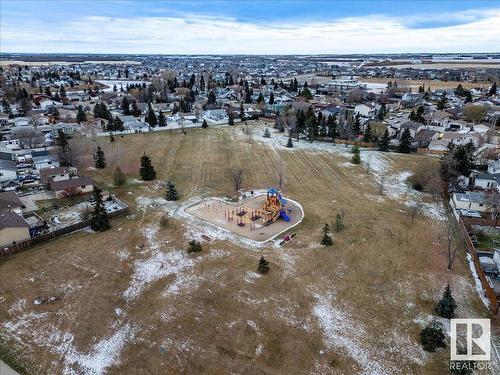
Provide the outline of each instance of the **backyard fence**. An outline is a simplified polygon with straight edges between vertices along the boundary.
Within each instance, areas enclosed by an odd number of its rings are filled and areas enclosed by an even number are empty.
[[[375,147],[375,144],[374,143],[358,141],[348,140],[339,139],[335,139],[335,143],[338,144],[356,145],[360,147],[367,148],[371,148]]]
[[[74,224],[69,225],[25,240],[0,249],[0,258],[8,256],[25,250],[37,244],[54,239],[79,230],[90,226],[92,219],[87,219]],[[122,208],[108,213],[108,218],[112,218],[127,215],[130,211],[129,207],[124,203],[115,198],[114,199],[126,207]]]
[[[499,304],[497,296],[493,289],[490,285],[484,273],[482,268],[474,245],[471,240],[465,223],[461,216],[458,219],[458,225],[463,238],[464,238],[466,246],[468,252],[472,258],[476,272],[480,280],[481,284],[486,296],[490,303],[490,307],[492,311],[496,316],[499,309]],[[470,218],[465,219],[469,220]]]

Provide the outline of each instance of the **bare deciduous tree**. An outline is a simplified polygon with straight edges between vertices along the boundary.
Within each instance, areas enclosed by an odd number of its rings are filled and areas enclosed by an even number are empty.
[[[415,219],[417,215],[420,211],[421,209],[421,205],[417,203],[417,204],[414,205],[410,207],[411,223],[413,224]]]
[[[447,230],[447,243],[448,265],[448,270],[451,270],[455,257],[458,247],[457,245],[453,246],[454,238],[454,232],[453,223],[448,223]]]
[[[230,175],[233,186],[237,195],[238,195],[240,189],[241,189],[243,182],[244,172],[243,168],[239,167],[235,167],[230,170]]]
[[[13,137],[18,139],[20,143],[23,147],[31,148],[36,147],[45,146],[45,137],[41,131],[35,127],[29,126],[25,126],[27,127],[15,128],[13,130]]]
[[[284,186],[285,183],[286,167],[284,163],[281,158],[278,157],[278,158],[274,163],[273,167],[275,171],[276,175],[277,183],[279,189],[282,190]]]

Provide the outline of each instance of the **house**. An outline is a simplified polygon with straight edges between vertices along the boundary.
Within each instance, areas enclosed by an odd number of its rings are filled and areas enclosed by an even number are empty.
[[[62,107],[62,103],[49,99],[45,99],[47,100],[40,101],[39,104],[40,108],[45,111],[51,108],[58,108]]]
[[[402,104],[407,107],[421,105],[423,102],[423,96],[425,96],[421,93],[410,93],[412,92],[403,94],[402,99]]]
[[[474,187],[482,189],[497,189],[500,184],[500,171],[499,173],[493,174],[484,173],[478,174],[475,178]]]
[[[500,159],[497,160],[493,161],[492,161],[488,163],[488,168],[487,170],[489,174],[491,174],[500,173]]]
[[[205,117],[211,120],[216,121],[227,121],[228,117],[226,111],[223,109],[213,109],[205,111]]]
[[[480,212],[484,212],[488,210],[486,202],[485,194],[482,192],[474,192],[469,191],[462,193],[453,193],[453,194],[450,200],[450,205],[456,210],[471,210]]]
[[[441,138],[441,139],[432,140],[429,144],[428,147],[428,149],[432,151],[436,151],[445,152],[449,150],[448,146],[450,142],[450,140]]]
[[[17,150],[21,148],[20,143],[18,139],[12,139],[10,140],[5,140],[0,142],[0,147],[2,148],[6,148],[14,150]]]
[[[13,120],[14,126],[19,127],[27,126],[31,125],[31,119],[27,117],[18,117]]]
[[[439,133],[435,131],[427,129],[422,129],[417,132],[417,133],[414,138],[418,145],[418,147],[423,148],[427,148],[432,141],[438,139],[439,135]]]
[[[59,161],[57,156],[53,155],[45,155],[43,156],[39,156],[33,157],[33,162],[35,166],[38,170],[54,167],[59,167]]]
[[[0,183],[3,183],[9,181],[18,179],[17,178],[17,170],[16,163],[13,161],[0,159]]]
[[[40,177],[43,183],[48,183],[52,181],[58,181],[69,180],[71,177],[72,172],[70,168],[62,167],[55,167],[53,168],[48,168],[40,170]]]
[[[375,117],[380,109],[381,106],[377,103],[362,103],[364,104],[359,104],[355,106],[354,111],[360,115],[364,117],[373,118]]]
[[[22,212],[23,204],[15,191],[7,191],[5,192],[1,192],[0,195],[0,210],[6,210],[15,212],[19,214],[23,213]]]
[[[400,130],[399,137],[401,137],[401,136],[406,129],[409,129],[410,134],[413,139],[414,139],[416,135],[420,130],[425,129],[425,127],[423,124],[409,121],[401,125]]]
[[[0,210],[0,246],[7,246],[30,238],[29,225],[21,216],[16,213],[12,211],[6,210]]]
[[[56,198],[61,198],[80,194],[89,193],[93,191],[93,183],[91,177],[81,176],[69,179],[57,181],[51,181],[48,185],[49,189],[54,192]]]
[[[150,131],[150,127],[148,123],[139,121],[137,119],[133,119],[133,120],[124,121],[124,128],[127,130],[137,133]]]

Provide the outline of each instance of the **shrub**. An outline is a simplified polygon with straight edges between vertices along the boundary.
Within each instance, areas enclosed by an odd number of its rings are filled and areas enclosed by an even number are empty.
[[[440,347],[445,348],[446,346],[444,333],[442,324],[434,320],[422,330],[420,334],[420,340],[424,350],[430,352],[435,352],[436,349]]]
[[[201,243],[195,240],[192,240],[189,242],[188,253],[196,253],[201,252],[202,248]]]

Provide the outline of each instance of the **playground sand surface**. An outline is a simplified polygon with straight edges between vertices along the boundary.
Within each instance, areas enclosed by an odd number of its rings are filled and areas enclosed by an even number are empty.
[[[185,212],[219,227],[226,229],[240,236],[256,241],[266,241],[294,226],[301,221],[303,214],[301,207],[291,200],[288,200],[288,213],[291,221],[287,222],[280,217],[276,222],[263,227],[261,219],[255,220],[255,230],[250,223],[251,210],[256,210],[263,207],[267,196],[264,194],[247,198],[236,203],[229,202],[216,198],[209,198],[200,203],[187,208]],[[232,211],[236,212],[237,207],[244,207],[248,209],[246,214],[243,216],[244,226],[239,226],[240,217],[234,213],[233,220],[229,220],[225,217],[225,213]]]

